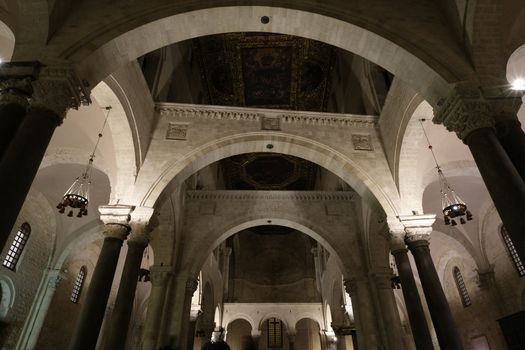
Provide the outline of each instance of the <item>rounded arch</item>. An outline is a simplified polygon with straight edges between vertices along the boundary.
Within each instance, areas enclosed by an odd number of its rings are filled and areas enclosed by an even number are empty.
[[[151,183],[150,181],[139,179],[139,184],[131,202],[140,202],[142,206],[153,207],[158,206],[157,202],[163,199],[192,174],[206,166],[225,158],[245,153],[260,152],[269,152],[267,145],[272,144],[271,152],[291,155],[308,160],[330,171],[345,181],[360,195],[362,199],[373,207],[382,208],[386,215],[395,217],[402,207],[397,191],[387,183],[382,183],[373,177],[349,157],[321,143],[299,136],[282,133],[273,133],[253,132],[228,136],[208,143],[196,149],[180,159],[175,160],[168,164],[149,187],[141,186],[140,181]],[[392,180],[385,175],[385,181]],[[153,175],[149,172],[146,176]]]
[[[387,69],[422,93],[426,99],[435,103],[441,97],[446,95],[449,89],[446,81],[423,61],[403,48],[379,35],[356,25],[325,15],[288,8],[257,6],[224,6],[198,10],[171,15],[145,23],[123,33],[116,30],[99,33],[98,48],[92,52],[88,46],[98,45],[87,41],[94,39],[89,36],[72,50],[66,50],[68,57],[79,64],[82,76],[94,85],[113,72],[120,66],[156,49],[181,41],[201,36],[231,32],[271,32],[298,36],[320,41],[336,46],[361,56]],[[261,16],[267,16],[272,19],[268,25],[260,22]],[[355,45],[364,42],[368,45]],[[313,25],[302,25],[309,22]]]
[[[256,217],[240,218],[235,222],[229,222],[223,227],[215,228],[213,232],[222,232],[222,234],[210,245],[205,249],[201,249],[202,253],[195,254],[189,268],[190,273],[194,274],[198,272],[208,256],[212,253],[213,249],[229,237],[239,232],[256,226],[273,225],[289,227],[305,234],[320,242],[336,259],[336,261],[342,271],[348,270],[343,268],[343,264],[338,253],[333,247],[324,237],[328,238],[331,236],[321,228],[309,222],[304,218],[288,218],[268,216],[264,214],[261,214]]]
[[[274,318],[278,319],[282,324],[284,329],[283,330],[283,335],[285,330],[287,332],[294,329],[294,328],[289,327],[291,326],[287,320],[278,313],[276,312],[271,311],[262,315],[259,322],[257,329],[262,332],[264,325],[269,319]]]
[[[8,276],[4,275],[0,275],[0,321],[4,319],[13,305],[15,300],[16,292],[15,286],[12,280]]]
[[[237,313],[227,322],[229,323],[225,326],[226,330],[235,322],[244,322],[248,323],[252,331],[256,329],[255,321],[249,316],[245,314],[241,314]]]

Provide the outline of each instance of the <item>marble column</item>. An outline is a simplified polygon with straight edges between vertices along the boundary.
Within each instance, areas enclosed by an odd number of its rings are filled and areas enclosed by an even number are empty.
[[[102,206],[98,208],[101,214],[101,219],[105,224],[105,236],[101,251],[83,304],[69,348],[71,350],[91,350],[95,348],[104,316],[120,252],[123,242],[126,238],[130,230],[129,224],[130,214],[133,209],[131,206],[117,205],[113,206]]]
[[[382,315],[386,330],[386,334],[388,345],[391,350],[401,349],[404,347],[400,325],[400,319],[391,284],[392,274],[391,270],[389,267],[388,269],[374,270],[373,277],[376,287]]]
[[[392,232],[392,236],[390,240],[391,250],[391,254],[394,256],[401,283],[401,287],[410,324],[415,345],[418,350],[432,350],[434,349],[430,332],[413,273],[408,256],[408,250],[405,245],[404,240],[405,233],[404,229],[397,232]]]
[[[133,307],[138,278],[139,271],[143,256],[143,253],[149,242],[149,235],[142,232],[136,233],[134,224],[131,234],[127,241],[128,248],[117,295],[105,343],[105,348],[114,350],[125,349],[127,335]]]
[[[458,136],[469,148],[496,208],[512,240],[521,259],[525,262],[525,215],[525,182],[497,137],[495,130],[494,112],[489,104],[483,97],[478,89],[458,88],[434,111],[434,122],[443,124],[450,131],[454,131]],[[516,159],[519,163],[522,155],[516,155]],[[515,143],[519,147],[523,142],[519,141]]]
[[[463,348],[459,334],[447,300],[430,254],[429,245],[430,234],[432,231],[432,224],[435,220],[435,215],[422,215],[418,216],[406,217],[402,220],[405,226],[407,234],[406,239],[407,244],[414,258],[427,303],[441,349],[454,350],[462,350]]]
[[[171,266],[161,266],[155,265],[150,268],[150,276],[152,287],[148,303],[148,309],[144,326],[142,344],[141,350],[153,350],[157,349],[157,342],[161,320],[163,316],[163,307],[164,309],[167,286],[171,270]]]
[[[495,125],[498,139],[524,182],[525,180],[525,135],[520,122],[515,114],[513,115],[498,121]]]
[[[29,111],[17,128],[15,133],[4,152],[0,165],[0,199],[0,213],[0,249],[3,249],[24,202],[55,129],[62,122],[68,108],[77,108],[82,102],[90,100],[80,93],[81,89],[71,70],[46,68],[46,71],[40,73],[39,79],[31,83],[34,92],[30,102]]]
[[[31,85],[32,77],[28,76],[20,79],[9,76],[9,72],[3,72],[4,69],[0,68],[0,162],[5,152],[12,140],[26,113],[28,105],[28,99],[34,93]]]
[[[367,277],[358,278],[345,279],[344,284],[346,292],[350,295],[352,302],[357,331],[357,337],[360,348],[367,349],[380,349],[382,345],[381,344],[379,333],[377,328],[375,311],[372,299],[371,301],[372,295]]]

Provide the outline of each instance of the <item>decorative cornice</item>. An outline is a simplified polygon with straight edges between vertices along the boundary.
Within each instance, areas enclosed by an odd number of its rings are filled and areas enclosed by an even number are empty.
[[[42,69],[38,78],[32,84],[34,92],[30,102],[32,108],[39,108],[53,111],[58,117],[63,119],[68,109],[72,108],[77,109],[82,105],[87,105],[91,103],[88,90],[83,84],[72,67],[61,67],[51,66]]]
[[[100,219],[106,224],[117,224],[128,225],[131,218],[130,214],[131,214],[135,206],[118,204],[116,205],[102,205],[98,207],[100,214]]]
[[[340,192],[320,191],[252,191],[234,190],[202,191],[196,190],[194,191],[187,191],[186,195],[188,199],[197,200],[258,200],[262,199],[273,200],[278,200],[311,201],[349,201],[353,199],[356,193],[349,191]]]
[[[169,103],[156,103],[156,110],[163,116],[173,116],[177,118],[188,119],[234,120],[241,121],[248,121],[260,123],[263,118],[278,118],[282,123],[293,124],[304,124],[318,126],[351,127],[368,128],[373,128],[377,127],[378,118],[373,116],[344,114],[323,113],[298,111],[276,110],[247,108],[197,105]]]
[[[463,140],[473,131],[480,128],[493,128],[495,123],[493,113],[488,102],[485,99],[480,89],[476,87],[461,86],[457,86],[450,95],[435,108],[433,122],[437,124],[443,124],[448,130],[456,133],[459,138]]]

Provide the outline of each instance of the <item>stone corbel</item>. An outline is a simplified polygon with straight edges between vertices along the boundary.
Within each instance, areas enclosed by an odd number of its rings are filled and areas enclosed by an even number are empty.
[[[90,96],[90,92],[78,76],[75,70],[70,66],[50,66],[41,68],[38,79],[32,82],[32,88],[34,92],[30,102],[32,108],[37,108],[49,110],[55,113],[60,120],[64,118],[68,109],[72,108],[77,109],[82,105],[87,105],[91,103]]]
[[[494,128],[495,122],[490,105],[485,98],[481,89],[474,84],[463,83],[457,85],[448,97],[440,101],[434,111],[433,123],[438,124],[443,124],[450,132],[455,132],[458,137],[463,140],[474,130],[482,128]]]

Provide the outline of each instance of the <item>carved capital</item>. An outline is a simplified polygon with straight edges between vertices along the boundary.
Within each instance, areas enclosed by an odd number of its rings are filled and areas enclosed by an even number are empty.
[[[128,235],[130,231],[130,230],[129,226],[117,223],[107,223],[109,224],[105,224],[104,230],[104,234],[105,236],[111,238],[115,238],[124,241]]]
[[[118,205],[101,205],[98,209],[100,213],[100,219],[106,224],[112,224],[116,223],[117,224],[128,225],[131,218],[130,214],[131,214],[134,208],[134,206],[117,204]]]
[[[150,280],[153,286],[156,287],[165,287],[169,278],[171,274],[171,266],[164,266],[154,265],[150,267]]]
[[[358,292],[357,284],[357,280],[354,278],[350,278],[352,279],[345,279],[343,282],[345,290],[351,297],[354,296],[356,296]]]
[[[31,108],[45,109],[54,112],[59,118],[63,119],[68,109],[72,108],[77,109],[82,105],[86,105],[91,103],[89,92],[83,84],[72,67],[59,67],[53,66],[43,68],[40,73],[39,78],[32,83],[34,93],[31,99]]]
[[[28,106],[28,99],[32,94],[33,92],[31,84],[32,79],[29,77],[24,77],[26,78],[0,80],[0,104],[9,104],[14,103],[24,107],[24,108]]]
[[[143,244],[144,246],[148,245],[151,238],[151,233],[158,224],[157,215],[155,215],[153,208],[145,207],[137,207],[130,213],[130,225],[132,233],[127,241],[131,240],[136,241],[137,244]]]
[[[428,241],[430,239],[430,235],[432,231],[432,225],[435,221],[435,214],[426,214],[422,215],[400,216],[399,218],[402,224],[404,225],[406,234],[405,241],[407,244],[415,241],[424,240]]]
[[[458,85],[448,97],[440,103],[438,107],[434,109],[434,115],[433,122],[437,124],[442,124],[450,131],[455,132],[458,137],[462,140],[470,133],[475,130],[481,128],[493,128],[495,123],[490,105],[485,99],[481,91],[478,87],[466,86],[460,86]]]

